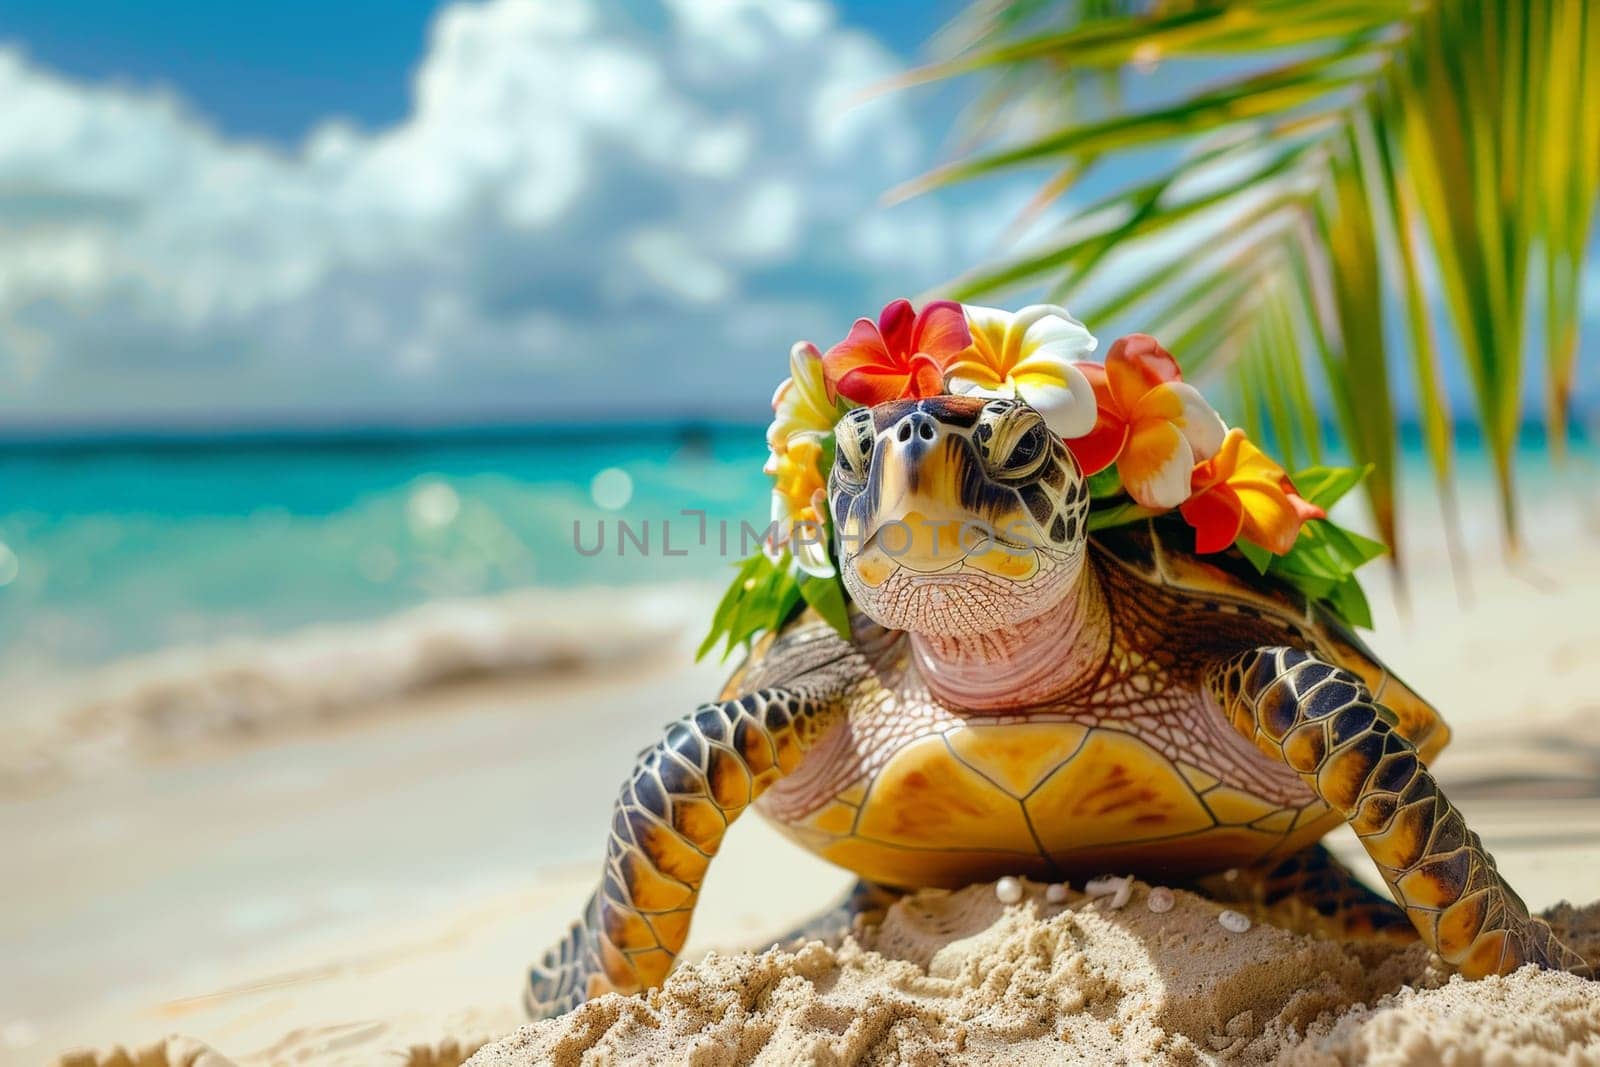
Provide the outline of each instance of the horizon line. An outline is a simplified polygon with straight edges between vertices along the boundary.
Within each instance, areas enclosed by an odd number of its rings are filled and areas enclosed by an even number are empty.
[[[335,448],[368,449],[424,444],[464,445],[537,441],[567,435],[632,439],[675,435],[689,440],[751,431],[759,435],[768,419],[701,413],[648,418],[639,413],[581,418],[551,418],[524,412],[501,412],[493,415],[417,414],[395,418],[310,415],[289,420],[277,419],[213,421],[205,418],[180,420],[152,416],[131,422],[12,423],[0,422],[0,453],[24,453],[29,451],[87,453],[120,449],[163,451],[217,450],[258,448],[313,449]],[[1544,446],[1549,437],[1544,419],[1526,413],[1519,423],[1517,445]],[[1402,450],[1421,445],[1422,425],[1416,417],[1404,417],[1397,421],[1397,437]],[[1457,421],[1453,427],[1454,444],[1471,448],[1481,445],[1484,435],[1475,421]],[[1596,429],[1580,416],[1569,420],[1568,441],[1579,449],[1594,443]],[[1337,426],[1326,416],[1318,424],[1327,442],[1337,442]]]

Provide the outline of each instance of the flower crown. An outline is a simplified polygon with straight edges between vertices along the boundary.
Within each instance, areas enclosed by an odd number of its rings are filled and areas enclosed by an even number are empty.
[[[918,312],[904,298],[886,305],[877,319],[859,318],[844,339],[824,353],[808,342],[797,343],[790,352],[790,375],[773,394],[766,472],[774,479],[769,535],[762,551],[745,560],[721,604],[700,654],[725,637],[728,648],[781,625],[803,600],[848,636],[848,602],[833,559],[826,489],[835,424],[851,408],[946,394],[1020,398],[1035,408],[1078,460],[1091,489],[1090,531],[1176,513],[1191,530],[1196,553],[1216,553],[1236,548],[1262,573],[1272,572],[1355,625],[1371,626],[1370,613],[1354,571],[1384,550],[1380,544],[1328,521],[1325,509],[1360,481],[1366,471],[1316,466],[1290,476],[1237,428],[1229,428],[1197,389],[1183,381],[1177,361],[1152,337],[1135,333],[1112,343],[1103,363],[1088,360],[1098,342],[1083,324],[1057,305],[1038,304],[1012,312],[948,301],[929,302]]]

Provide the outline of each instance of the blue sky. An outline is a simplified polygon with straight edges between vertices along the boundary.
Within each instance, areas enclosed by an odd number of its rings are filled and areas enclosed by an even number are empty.
[[[827,0],[453,0],[447,3],[221,5],[10,0],[0,20],[0,273],[0,419],[7,422],[304,421],[758,413],[798,337],[828,344],[857,316],[949,276],[984,253],[1018,201],[976,195],[883,208],[881,193],[935,161],[953,106],[938,96],[899,94],[859,104],[861,90],[903,70],[954,5],[903,2],[836,8]]]
[[[858,104],[859,91],[919,61],[927,38],[961,7],[953,0],[833,3],[828,0],[400,0],[235,5],[173,0],[6,0],[0,16],[0,425],[471,420],[480,418],[717,415],[758,418],[795,338],[827,345],[890,298],[919,292],[989,256],[1028,193],[1027,178],[884,207],[883,190],[924,171],[948,151],[956,94],[905,92]]]
[[[8,0],[0,12],[0,40],[20,41],[35,60],[68,76],[89,81],[174,89],[226,133],[292,145],[332,114],[346,116],[370,128],[402,121],[410,108],[409,78],[425,47],[428,24],[442,4],[439,0],[283,0],[270,4],[249,5],[181,0]],[[961,6],[951,0],[856,0],[838,6],[841,22],[871,32],[891,50],[910,59],[919,56],[924,40]]]
[[[374,127],[403,119],[408,107],[408,75],[423,50],[426,25],[438,4],[413,0],[348,0],[336,3],[302,0],[256,5],[155,0],[134,4],[113,0],[8,0],[0,17],[0,37],[21,41],[37,62],[84,81],[168,87],[182,94],[227,133],[293,143],[331,113],[345,114]]]

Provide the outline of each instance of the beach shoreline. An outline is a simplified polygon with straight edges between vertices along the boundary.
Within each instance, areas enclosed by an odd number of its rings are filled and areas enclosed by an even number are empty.
[[[684,638],[704,623],[719,591],[709,582],[679,582],[636,587],[625,592],[602,589],[538,589],[471,599],[437,601],[368,622],[310,626],[271,638],[236,639],[129,658],[19,690],[0,754],[0,795],[24,795],[105,772],[125,763],[197,758],[252,744],[370,721],[459,697],[477,686],[580,685],[618,675],[678,669],[692,650]]]

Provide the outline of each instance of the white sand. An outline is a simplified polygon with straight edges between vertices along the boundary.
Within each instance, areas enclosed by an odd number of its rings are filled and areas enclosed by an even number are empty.
[[[1150,912],[1147,886],[1137,882],[1125,908],[1073,892],[1060,906],[1045,903],[1042,885],[1030,884],[1020,905],[1001,905],[990,884],[951,893],[928,890],[892,907],[881,926],[864,928],[835,949],[816,942],[796,950],[715,954],[677,971],[662,989],[641,997],[606,996],[564,1016],[486,1043],[487,1033],[511,1026],[503,1012],[473,1013],[435,1022],[453,1036],[434,1041],[420,1036],[415,1018],[299,1028],[265,1047],[232,1059],[187,1037],[154,1042],[132,1052],[81,1053],[61,1061],[74,1067],[216,1067],[287,1062],[455,1066],[470,1057],[472,1067],[626,1063],[715,1065],[868,1064],[1242,1063],[1267,1064],[1600,1063],[1600,983],[1529,968],[1509,977],[1470,982],[1449,975],[1424,948],[1336,942],[1299,936],[1259,922],[1239,934],[1222,928],[1217,904],[1180,891],[1168,913]],[[1581,912],[1562,908],[1549,915],[1569,942],[1589,954],[1600,952],[1599,903]]]
[[[1061,907],[1048,905],[1038,884],[1018,907],[1000,904],[990,884],[953,893],[927,891],[892,907],[881,928],[869,928],[834,951],[817,942],[795,951],[714,956],[675,974],[661,990],[644,997],[607,996],[487,1047],[470,1061],[472,1067],[597,1063],[791,1064],[1098,1063],[1194,1064],[1218,1058],[1241,1063],[1433,1063],[1469,1048],[1485,1062],[1600,1062],[1600,983],[1528,968],[1509,978],[1470,983],[1444,974],[1421,946],[1398,950],[1300,937],[1262,923],[1236,934],[1218,924],[1219,906],[1181,891],[1169,913],[1151,913],[1142,883],[1122,910],[1074,893]],[[1586,950],[1600,949],[1599,904],[1574,942]]]

